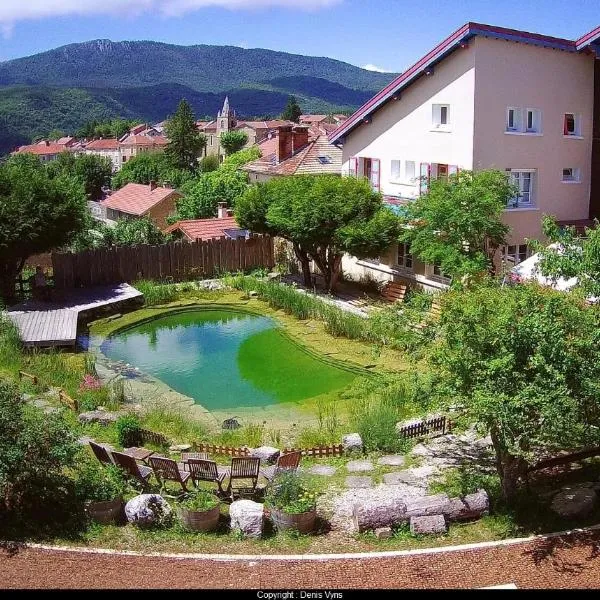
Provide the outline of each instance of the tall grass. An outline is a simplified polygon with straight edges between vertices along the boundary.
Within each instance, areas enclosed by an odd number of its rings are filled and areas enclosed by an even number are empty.
[[[165,434],[169,438],[176,442],[183,443],[201,442],[206,439],[207,431],[205,425],[190,416],[189,410],[180,410],[166,403],[158,401],[154,401],[146,408],[140,418],[142,426],[147,429]]]
[[[141,280],[134,283],[135,288],[139,290],[144,295],[145,305],[148,306],[153,306],[165,304],[172,302],[178,299],[180,293],[176,284],[162,284],[149,280]]]

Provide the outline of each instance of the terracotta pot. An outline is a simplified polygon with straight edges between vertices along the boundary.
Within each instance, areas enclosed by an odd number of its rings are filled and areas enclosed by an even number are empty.
[[[314,531],[316,523],[316,508],[307,512],[295,514],[291,514],[275,508],[271,508],[269,511],[271,519],[277,530],[282,531],[295,529],[302,534],[312,533]]]
[[[207,511],[198,511],[192,510],[182,507],[179,510],[182,521],[186,528],[195,531],[207,532],[214,531],[217,529],[220,513],[220,508],[219,505]]]
[[[111,524],[115,523],[121,519],[123,512],[123,498],[118,498],[110,501],[94,502],[90,502],[86,503],[86,512],[96,522],[104,524]]]

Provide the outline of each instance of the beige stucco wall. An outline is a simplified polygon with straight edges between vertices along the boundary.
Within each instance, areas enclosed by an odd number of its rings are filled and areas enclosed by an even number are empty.
[[[475,169],[537,169],[536,208],[505,211],[505,222],[511,227],[510,244],[524,243],[525,238],[541,238],[541,218],[544,213],[551,214],[562,220],[587,219],[589,210],[593,97],[593,75],[594,59],[590,56],[500,40],[478,37],[470,42],[475,59],[475,101],[474,156],[473,165]],[[541,110],[541,135],[518,135],[505,133],[508,106]],[[566,111],[581,115],[582,139],[567,138],[563,134],[563,121]],[[582,183],[565,183],[561,182],[562,168],[580,168]]]
[[[85,154],[92,154],[107,158],[112,162],[113,167],[113,171],[118,171],[121,167],[121,163],[120,152],[118,148],[113,150],[84,150]]]

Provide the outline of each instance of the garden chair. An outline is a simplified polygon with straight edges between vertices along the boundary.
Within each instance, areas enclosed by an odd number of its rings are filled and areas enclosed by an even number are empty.
[[[192,480],[196,485],[198,481],[204,481],[217,483],[219,493],[223,494],[222,484],[224,480],[229,473],[229,469],[227,468],[218,467],[216,462],[207,459],[191,458],[187,462],[189,470]]]
[[[228,485],[226,493],[233,501],[236,493],[239,495],[255,495],[260,470],[260,458],[256,457],[232,457]],[[239,486],[234,485],[236,481],[251,482],[251,488],[247,485]]]
[[[123,470],[128,477],[135,479],[141,483],[144,490],[148,488],[148,481],[153,472],[150,467],[139,465],[133,457],[121,452],[113,451],[112,456],[115,464]]]
[[[301,451],[287,452],[279,456],[275,465],[266,467],[260,470],[262,475],[269,483],[281,472],[296,472],[298,468],[302,455]]]
[[[102,464],[107,465],[113,465],[114,463],[111,457],[109,449],[105,446],[99,444],[90,440],[89,445],[95,456]]]
[[[183,470],[183,464],[178,464],[176,461],[169,458],[157,456],[151,456],[149,459],[151,466],[157,479],[162,487],[163,487],[166,481],[173,481],[180,484],[184,492],[188,492],[186,483],[190,478],[191,474]]]

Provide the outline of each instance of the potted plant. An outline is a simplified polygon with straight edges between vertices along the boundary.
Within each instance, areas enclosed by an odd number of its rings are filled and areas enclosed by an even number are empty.
[[[197,489],[187,495],[180,504],[179,510],[182,521],[187,529],[194,531],[208,532],[213,531],[217,528],[220,514],[220,501],[214,494],[206,490],[201,489]]]
[[[310,490],[303,480],[296,472],[284,472],[277,474],[269,486],[265,498],[265,504],[274,525],[279,531],[294,529],[303,534],[314,532],[316,521],[316,493]]]
[[[121,518],[123,511],[123,496],[128,488],[120,469],[115,466],[100,466],[86,461],[80,468],[76,482],[77,494],[84,504],[85,511],[94,521],[105,524],[115,523]]]

